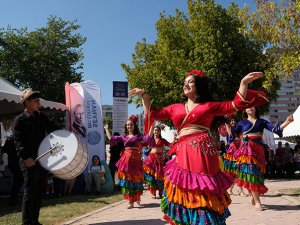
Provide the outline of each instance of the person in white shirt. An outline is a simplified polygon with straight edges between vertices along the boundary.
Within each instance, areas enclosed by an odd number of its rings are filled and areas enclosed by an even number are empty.
[[[100,193],[100,186],[105,183],[105,169],[103,165],[102,166],[100,160],[99,156],[95,155],[92,158],[92,165],[89,167],[87,181],[87,193],[88,195],[91,193],[93,181],[95,183],[96,191],[96,195],[99,195]]]

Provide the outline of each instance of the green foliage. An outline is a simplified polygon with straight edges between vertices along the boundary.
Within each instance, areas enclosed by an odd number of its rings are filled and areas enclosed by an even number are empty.
[[[107,123],[110,129],[111,130],[112,130],[113,124],[112,116],[107,116],[103,119],[103,123],[105,126]],[[109,144],[109,141],[106,135],[105,136],[105,144]],[[104,129],[104,134],[106,133]]]
[[[80,71],[83,67],[82,59],[83,55],[81,47],[87,38],[82,37],[79,33],[75,33],[80,27],[75,21],[71,22],[65,21],[57,17],[52,16],[48,19],[47,26],[35,30],[29,33],[26,28],[16,29],[9,27],[5,30],[0,28],[0,76],[10,81],[21,89],[29,88],[40,91],[42,98],[53,101],[61,102],[65,102],[65,97],[64,86],[67,81],[71,83],[76,82],[80,82],[82,78],[82,72]],[[49,117],[58,125],[63,126],[65,118],[64,113],[58,112],[50,112]]]
[[[64,87],[66,81],[73,82],[80,82],[82,78],[82,72],[78,71],[83,68],[83,63],[79,62],[83,59],[83,54],[81,48],[86,39],[76,32],[81,27],[74,21],[72,22],[64,21],[60,18],[51,16],[48,20],[46,27],[43,27],[31,32],[27,31],[27,28],[17,29],[13,29],[9,27],[5,30],[1,28],[0,33],[0,75],[22,89],[29,87],[35,90],[41,91],[42,97],[53,101],[64,102],[65,98]]]
[[[273,69],[264,85],[265,88],[269,89],[269,81],[281,77],[289,78],[293,74],[294,70],[298,68],[300,64],[300,0],[281,0],[279,4],[275,1],[261,0],[256,0],[256,5],[257,9],[255,12],[251,12],[248,6],[241,10],[239,15],[240,19],[244,24],[242,31],[244,35],[255,40],[268,49],[267,52],[267,57],[272,61]]]
[[[198,0],[196,1],[188,0],[188,14],[177,10],[175,16],[166,16],[163,12],[156,24],[157,34],[157,40],[152,44],[147,43],[145,39],[135,45],[135,52],[132,56],[132,66],[123,64],[121,65],[126,72],[130,88],[139,87],[145,89],[153,101],[154,105],[159,107],[168,105],[175,102],[182,102],[182,85],[185,73],[192,69],[198,69],[204,71],[209,80],[209,85],[215,100],[220,101],[232,99],[239,86],[241,78],[251,71],[267,71],[271,66],[272,62],[268,61],[262,53],[263,47],[261,43],[247,37],[240,32],[243,28],[244,24],[239,20],[239,10],[237,6],[233,4],[227,9],[223,9],[221,5],[215,3],[211,0]],[[279,86],[277,80],[273,80],[272,86],[267,90],[273,99]],[[253,89],[261,89],[263,84],[263,79],[262,79],[251,84]],[[141,104],[140,98],[132,99],[137,105]]]

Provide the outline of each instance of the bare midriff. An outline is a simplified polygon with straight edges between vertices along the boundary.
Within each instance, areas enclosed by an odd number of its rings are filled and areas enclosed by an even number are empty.
[[[163,148],[162,147],[156,148],[158,147],[155,147],[151,149],[151,153],[153,153],[162,152],[163,150]]]
[[[180,133],[178,137],[178,138],[186,135],[189,135],[193,134],[200,133],[207,131],[208,130],[202,130],[191,128],[188,129],[181,132]]]

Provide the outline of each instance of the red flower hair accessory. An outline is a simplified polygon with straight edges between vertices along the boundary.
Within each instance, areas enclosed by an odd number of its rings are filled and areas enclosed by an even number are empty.
[[[202,71],[198,70],[193,70],[189,71],[186,75],[186,77],[191,75],[195,75],[200,77],[203,78],[205,77],[204,73]]]
[[[137,115],[132,115],[127,119],[130,120],[136,123],[138,120],[138,119]]]

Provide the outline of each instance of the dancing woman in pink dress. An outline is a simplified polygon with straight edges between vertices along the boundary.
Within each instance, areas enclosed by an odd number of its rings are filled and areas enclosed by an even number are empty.
[[[228,207],[231,202],[231,200],[227,190],[233,182],[232,178],[224,175],[219,166],[219,152],[216,143],[210,134],[210,130],[211,124],[215,116],[222,116],[233,113],[237,110],[241,110],[246,108],[250,105],[260,105],[266,102],[264,93],[248,90],[247,92],[248,83],[262,76],[262,72],[256,72],[250,73],[243,78],[240,85],[239,90],[233,101],[221,102],[213,102],[210,96],[205,75],[201,71],[193,70],[187,73],[183,86],[183,92],[186,97],[186,102],[174,104],[160,109],[150,108],[150,98],[144,90],[137,88],[132,89],[128,95],[140,95],[142,98],[144,110],[146,114],[145,123],[146,130],[156,120],[171,120],[176,128],[178,133],[178,140],[172,147],[170,151],[176,154],[176,157],[168,161],[164,169],[165,174],[164,187],[164,196],[161,202],[161,207],[164,214],[164,218],[172,224],[226,224],[226,219],[230,214]]]
[[[153,198],[156,198],[156,193],[158,190],[159,194],[160,199],[161,198],[164,184],[164,170],[163,172],[164,161],[163,154],[165,145],[166,146],[171,146],[171,142],[170,144],[166,139],[162,138],[161,133],[161,129],[158,125],[154,128],[153,135],[156,145],[156,146],[152,148],[150,153],[148,157],[144,160],[144,177],[148,187],[148,189],[152,195]]]
[[[234,152],[238,149],[240,145],[240,141],[239,137],[235,135],[233,131],[237,123],[237,118],[234,116],[228,116],[229,123],[226,123],[227,134],[226,136],[227,144],[226,153],[224,156],[224,173],[235,178],[234,182],[229,189],[229,194],[233,196],[233,190],[234,186],[237,181],[237,171],[236,160],[234,157]],[[239,187],[238,194],[240,196],[245,197],[246,195],[244,192],[242,187]]]
[[[240,146],[234,153],[234,158],[236,159],[237,173],[238,177],[237,186],[247,188],[250,196],[250,200],[251,204],[255,206],[255,209],[259,211],[263,210],[260,199],[259,195],[266,193],[268,189],[264,184],[264,178],[266,162],[265,153],[265,145],[262,140],[263,129],[266,129],[274,133],[275,133],[281,137],[283,129],[290,123],[293,122],[293,116],[288,116],[286,120],[283,123],[279,122],[274,126],[266,120],[260,118],[255,107],[250,107],[245,110],[245,118],[237,123],[234,129],[234,133],[241,136]]]
[[[131,116],[129,118],[124,126],[124,135],[118,136],[111,136],[110,129],[109,131],[108,124],[104,126],[107,136],[110,141],[111,146],[117,145],[119,142],[123,142],[125,148],[122,155],[120,159],[116,164],[118,168],[117,175],[119,179],[119,186],[121,186],[121,190],[124,195],[124,198],[128,200],[128,209],[133,208],[135,201],[139,206],[141,201],[140,197],[143,192],[143,186],[144,176],[143,165],[140,154],[141,146],[144,142],[151,147],[155,146],[154,139],[147,135],[139,134],[138,128],[136,124],[137,120],[137,116]]]

